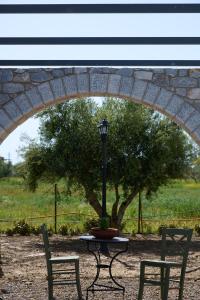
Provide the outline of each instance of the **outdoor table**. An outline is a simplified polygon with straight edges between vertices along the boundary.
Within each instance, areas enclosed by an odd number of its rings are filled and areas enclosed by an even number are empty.
[[[87,289],[86,299],[88,299],[88,292],[91,291],[94,293],[96,291],[122,291],[124,296],[125,291],[125,287],[120,284],[113,278],[112,271],[112,265],[117,256],[127,251],[128,247],[129,239],[121,237],[115,237],[111,239],[103,239],[95,238],[95,237],[91,235],[87,235],[85,236],[81,236],[80,239],[81,240],[85,241],[87,245],[87,250],[94,255],[96,262],[96,266],[97,272],[95,277],[92,283]],[[110,278],[113,284],[111,285],[102,284],[98,284],[97,282],[98,278],[99,280],[100,270],[104,268],[108,268],[109,272],[109,280]],[[102,255],[106,254],[101,250],[109,249],[111,250],[112,245],[113,247],[116,245],[120,246],[121,249],[116,252],[112,257],[109,252],[107,254],[109,255],[107,255],[110,259],[109,263],[106,264],[101,262],[102,260]]]

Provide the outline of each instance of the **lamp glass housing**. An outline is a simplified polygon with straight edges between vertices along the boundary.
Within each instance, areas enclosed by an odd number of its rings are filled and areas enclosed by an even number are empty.
[[[103,119],[100,123],[98,127],[99,128],[99,132],[101,136],[106,136],[108,132],[108,121],[105,119]]]

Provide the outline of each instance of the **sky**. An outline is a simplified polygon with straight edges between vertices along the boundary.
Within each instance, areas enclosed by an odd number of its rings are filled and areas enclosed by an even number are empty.
[[[136,36],[199,36],[200,20],[199,14],[112,14],[99,14],[91,15],[75,14],[71,15],[67,14],[53,15],[12,15],[6,14],[1,16],[0,21],[0,37],[13,36],[70,36]],[[91,59],[144,59],[189,59],[200,60],[200,46],[105,46],[4,46],[0,45],[0,60],[7,59]],[[20,158],[16,151],[21,144],[20,137],[24,132],[33,138],[37,137],[38,123],[38,119],[30,118],[9,135],[0,146],[0,156],[11,159],[13,163],[20,161]],[[185,3],[192,3],[189,0],[147,1],[115,0],[109,1],[105,0],[91,1],[93,0],[81,1],[60,1],[54,1],[50,0],[46,1],[39,0],[35,1],[15,0],[0,0],[0,4],[53,4],[86,3],[90,4],[95,3]],[[192,0],[193,3],[200,3],[200,0]]]

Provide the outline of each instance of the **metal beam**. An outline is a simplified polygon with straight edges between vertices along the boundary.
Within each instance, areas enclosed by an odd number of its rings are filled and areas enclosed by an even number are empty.
[[[0,45],[200,45],[200,37],[0,37]]]
[[[172,67],[176,66],[187,67],[193,67],[200,66],[200,60],[0,60],[0,67],[5,66],[30,66],[28,67],[35,66],[39,67],[48,66],[89,66],[127,66],[125,67],[132,66],[145,66],[158,67],[156,66],[163,67]]]
[[[191,4],[186,4],[8,4],[0,5],[0,14],[18,14],[20,13],[33,14],[83,14],[89,13],[91,14],[98,13],[102,14],[103,13],[116,13],[120,14],[125,13],[125,14],[136,13],[200,13],[200,4]]]

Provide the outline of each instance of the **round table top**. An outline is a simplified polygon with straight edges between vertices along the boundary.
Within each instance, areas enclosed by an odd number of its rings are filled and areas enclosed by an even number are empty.
[[[111,239],[102,239],[96,238],[92,235],[82,235],[84,236],[80,236],[80,240],[91,242],[95,242],[110,243],[128,243],[129,241],[129,239],[121,237],[115,237]]]

